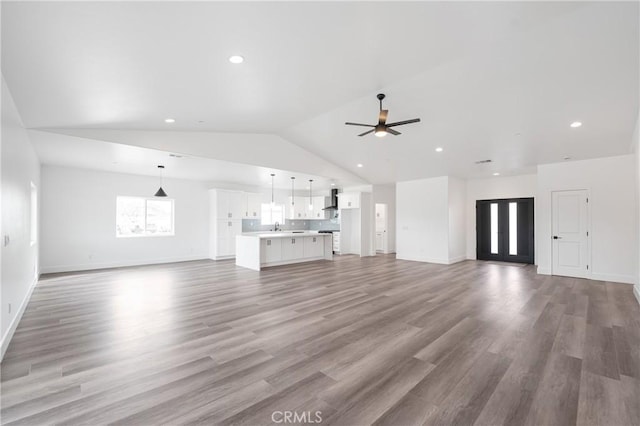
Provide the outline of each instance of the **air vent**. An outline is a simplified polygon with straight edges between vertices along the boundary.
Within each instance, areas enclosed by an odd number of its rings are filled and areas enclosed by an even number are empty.
[[[178,158],[182,158],[183,156],[178,154],[170,153],[169,156],[171,157]]]
[[[491,159],[488,159],[484,160],[480,160],[475,162],[475,164],[482,164],[491,163],[492,161]]]

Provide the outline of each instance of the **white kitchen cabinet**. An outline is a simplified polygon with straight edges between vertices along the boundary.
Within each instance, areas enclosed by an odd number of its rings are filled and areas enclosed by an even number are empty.
[[[210,204],[209,257],[216,260],[235,256],[236,236],[242,233],[242,217],[244,216],[247,206],[245,193],[238,191],[234,191],[215,189],[209,190]]]
[[[353,209],[360,208],[360,201],[361,193],[338,193],[339,205],[339,209]]]
[[[243,218],[252,219],[256,219],[260,218],[261,214],[261,194],[257,193],[245,193],[246,207],[244,213]]]
[[[237,191],[231,191],[215,189],[210,191],[212,202],[216,208],[213,211],[216,219],[227,219],[238,220],[242,218],[246,210],[246,202],[244,193]]]
[[[304,237],[304,257],[309,258],[322,257],[324,254],[324,247],[325,237],[320,237],[313,236],[309,237]]]
[[[325,197],[323,196],[317,196],[312,198],[313,202],[313,209],[311,213],[311,219],[325,219],[325,211],[323,210],[325,206]]]
[[[258,233],[252,234],[242,234],[236,237],[236,243],[238,247],[236,258],[236,265],[258,271],[265,267],[313,261],[322,259],[333,260],[333,254],[331,248],[331,235],[323,233],[316,234],[311,232],[297,233],[284,231],[279,233],[271,233],[264,235]]]
[[[273,239],[263,239],[260,241],[261,245],[261,263],[265,263],[278,262],[283,259],[282,248],[283,242],[281,238],[275,238]]]
[[[291,204],[291,197],[288,198],[288,204],[289,212],[288,219],[297,219],[299,220],[311,218],[311,215],[308,209],[309,202],[308,201],[308,197],[301,197],[297,196],[293,198],[294,202],[293,207]]]
[[[282,238],[282,258],[290,260],[302,259],[304,257],[304,241],[305,237],[292,237],[288,238]]]
[[[231,257],[235,255],[236,236],[242,233],[242,228],[241,221],[235,220],[217,219],[215,223],[215,237],[216,247],[214,247],[215,256],[216,258]]]

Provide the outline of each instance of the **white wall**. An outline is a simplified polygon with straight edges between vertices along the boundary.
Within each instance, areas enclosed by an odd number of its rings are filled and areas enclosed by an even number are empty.
[[[632,148],[635,154],[636,182],[636,210],[638,214],[636,218],[636,222],[638,227],[638,232],[636,240],[636,250],[638,250],[638,257],[636,260],[636,279],[634,293],[639,303],[640,303],[640,113],[639,113],[632,139]]]
[[[449,263],[448,223],[449,217],[448,192],[448,176],[401,182],[396,183],[396,213],[397,245],[396,250],[398,259],[422,261],[436,263]]]
[[[560,163],[538,166],[538,191],[536,199],[536,241],[539,273],[547,274],[551,272],[552,257],[551,222],[551,192],[555,190],[574,190],[589,189],[591,252],[590,270],[592,279],[631,283],[636,283],[638,252],[637,248],[638,226],[637,220],[635,176],[636,161],[634,155],[627,155],[598,159]]]
[[[209,229],[207,184],[199,182],[165,178],[163,186],[169,197],[175,200],[175,236],[161,237],[115,238],[116,196],[152,196],[159,185],[159,178],[43,165],[42,170],[42,231],[41,262],[42,272],[55,272],[200,259],[208,258],[208,237]]]
[[[0,302],[2,343],[0,355],[4,355],[5,351],[25,308],[37,280],[38,270],[38,255],[39,243],[31,245],[31,183],[33,182],[40,192],[40,164],[22,123],[20,116],[3,77],[2,86],[1,176],[2,212],[2,237],[8,237],[10,241],[8,245],[2,244],[1,269],[1,292]]]
[[[387,204],[387,234],[388,242],[387,251],[393,254],[396,250],[396,184],[388,184],[386,185],[373,185],[373,199],[374,205],[380,203]]]
[[[476,214],[475,205],[477,200],[517,198],[535,197],[537,190],[537,177],[534,173],[530,175],[526,175],[503,177],[496,177],[480,179],[469,179],[466,184],[466,257],[469,259],[476,259]],[[533,203],[537,203],[536,199]]]
[[[455,263],[466,259],[466,238],[467,230],[465,213],[467,209],[466,188],[466,184],[465,180],[449,177],[448,182],[448,218],[449,240],[449,250],[448,259],[449,263]]]

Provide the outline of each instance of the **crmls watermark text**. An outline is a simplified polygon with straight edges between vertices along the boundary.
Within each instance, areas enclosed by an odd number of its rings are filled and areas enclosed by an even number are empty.
[[[311,411],[298,412],[294,411],[274,411],[271,416],[272,422],[277,423],[289,424],[294,423],[308,423],[306,424],[321,423],[322,421],[322,412],[320,411],[311,412]]]

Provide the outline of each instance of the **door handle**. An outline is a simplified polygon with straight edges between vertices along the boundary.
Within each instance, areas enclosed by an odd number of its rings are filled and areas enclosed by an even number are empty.
[[[553,236],[553,238],[554,240],[561,239],[563,238],[558,236]]]

